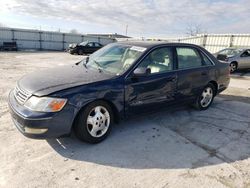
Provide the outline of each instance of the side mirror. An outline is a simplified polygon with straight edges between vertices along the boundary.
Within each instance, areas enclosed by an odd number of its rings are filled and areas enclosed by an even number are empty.
[[[150,74],[151,73],[151,69],[149,68],[139,67],[135,69],[133,73],[134,76],[137,77],[146,76]]]

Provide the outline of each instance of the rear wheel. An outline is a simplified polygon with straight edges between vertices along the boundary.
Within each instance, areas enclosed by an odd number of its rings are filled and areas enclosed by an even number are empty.
[[[232,62],[231,64],[230,62],[230,72],[232,73],[236,71],[237,69],[237,63],[236,62]]]
[[[212,104],[215,94],[215,89],[214,85],[210,83],[211,84],[209,84],[205,87],[201,93],[197,98],[194,107],[195,105],[196,109],[201,110],[205,110]]]
[[[103,101],[97,101],[90,104],[81,112],[80,113],[77,119],[75,126],[75,131],[76,135],[80,140],[91,143],[98,143],[105,139],[108,135],[110,133],[113,122],[113,115],[111,107],[105,102]]]

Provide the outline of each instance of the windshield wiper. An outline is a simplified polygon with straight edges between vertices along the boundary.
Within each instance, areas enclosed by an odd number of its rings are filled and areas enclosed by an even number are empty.
[[[87,64],[85,63],[83,63],[84,66],[87,70]]]
[[[86,57],[85,62],[83,60],[80,62],[82,62],[84,67],[87,69],[87,64],[89,60],[89,57]]]
[[[94,59],[93,62],[97,65],[99,72],[102,72],[103,70],[102,66],[96,61]]]

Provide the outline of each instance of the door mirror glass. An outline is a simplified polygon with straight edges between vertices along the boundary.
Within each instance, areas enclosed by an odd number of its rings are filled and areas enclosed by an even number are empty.
[[[146,76],[150,74],[151,73],[151,69],[149,68],[141,67],[139,67],[135,69],[133,73],[133,74],[135,77]]]

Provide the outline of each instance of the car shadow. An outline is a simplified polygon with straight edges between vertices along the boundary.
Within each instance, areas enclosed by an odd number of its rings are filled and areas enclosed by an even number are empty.
[[[238,76],[242,78],[245,78],[241,76],[244,76],[249,77],[250,69],[241,69],[243,70],[238,70],[233,73],[231,73],[231,77],[235,78],[236,77],[237,79],[237,75]]]
[[[244,96],[240,96],[225,94],[220,94],[219,96],[224,99],[228,100],[229,101],[237,101],[246,103],[250,104],[250,96],[248,97]],[[249,91],[250,93],[250,90]]]
[[[112,131],[108,138],[101,143],[93,145],[79,141],[74,135],[68,138],[50,139],[46,140],[53,149],[67,160],[72,160],[83,161],[108,166],[133,169],[167,169],[190,168],[195,168],[223,163],[228,163],[240,160],[247,159],[250,155],[250,105],[236,102],[228,102],[226,99],[216,98],[213,105],[207,111],[197,111],[193,108],[187,107],[165,110],[131,119],[114,126]]]

